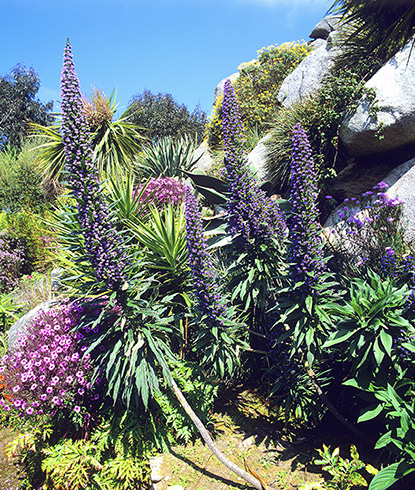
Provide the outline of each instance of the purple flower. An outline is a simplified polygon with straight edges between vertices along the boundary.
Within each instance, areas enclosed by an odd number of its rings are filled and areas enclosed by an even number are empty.
[[[315,165],[311,153],[311,148],[305,132],[300,124],[296,124],[293,130],[293,141],[290,186],[290,201],[292,205],[291,215],[288,221],[290,242],[288,252],[289,261],[291,265],[290,270],[294,282],[303,282],[302,292],[306,295],[313,291],[314,285],[318,283],[325,266],[322,260],[323,256],[319,234],[318,208],[316,203],[318,194]]]
[[[283,215],[275,201],[267,197],[264,191],[258,188],[255,178],[249,167],[241,117],[234,90],[230,80],[226,80],[224,87],[224,93],[222,111],[223,135],[226,156],[225,161],[228,183],[228,225],[231,235],[236,238],[236,242],[243,248],[251,248],[254,243],[265,242],[276,236],[283,240],[286,225]]]
[[[208,323],[216,325],[223,325],[222,319],[218,318],[225,314],[225,309],[215,283],[214,268],[208,253],[206,241],[203,232],[202,222],[200,213],[198,203],[190,187],[186,185],[186,195],[185,199],[186,205],[185,215],[186,219],[186,229],[188,260],[200,312],[206,316]]]
[[[0,363],[5,384],[10,394],[19,395],[17,404],[13,404],[14,408],[23,411],[25,407],[40,408],[46,413],[55,411],[57,406],[72,407],[78,397],[76,390],[82,386],[89,386],[88,380],[92,374],[91,360],[87,360],[79,355],[81,346],[75,340],[74,326],[78,324],[83,313],[79,306],[65,302],[63,304],[46,312],[42,311],[34,318],[28,328],[24,341],[19,343],[19,347],[11,350],[9,354],[1,358]],[[60,321],[63,318],[69,321],[62,322],[62,335],[48,335],[49,327]],[[76,359],[66,371],[62,370],[63,361],[66,357],[70,359]],[[73,389],[68,392],[66,381],[69,377],[73,383]],[[56,362],[52,363],[48,352],[56,354]],[[61,341],[64,335],[67,341],[63,348]],[[82,379],[76,379],[75,373],[82,374]],[[20,346],[24,344],[24,351],[20,350]],[[57,346],[61,346],[61,352],[57,351]],[[41,349],[44,345],[48,349]],[[91,393],[91,400],[95,393]],[[40,363],[33,360],[39,359]]]
[[[146,201],[161,210],[165,206],[170,203],[177,206],[184,202],[185,196],[185,185],[182,180],[171,177],[166,177],[162,176],[155,179],[151,178],[147,184],[140,185],[135,192],[137,194],[142,191],[140,199],[140,201]],[[142,192],[143,186],[145,185],[145,189]]]
[[[126,262],[126,255],[122,241],[111,222],[106,204],[103,199],[94,165],[88,125],[83,109],[81,90],[72,57],[71,47],[68,40],[65,50],[61,82],[62,133],[68,179],[69,184],[77,203],[78,216],[84,238],[86,252],[90,263],[97,279],[104,282],[110,290],[119,290],[126,281],[126,276],[124,269]]]

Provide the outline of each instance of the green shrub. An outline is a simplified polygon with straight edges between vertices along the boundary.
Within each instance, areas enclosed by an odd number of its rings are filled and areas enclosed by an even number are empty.
[[[155,141],[152,145],[145,147],[138,157],[135,170],[139,177],[145,179],[163,177],[176,177],[183,178],[183,171],[190,171],[199,158],[194,159],[195,143],[187,137],[180,138],[176,138],[168,136]]]
[[[7,226],[6,229],[10,236],[19,240],[23,247],[25,260],[25,273],[29,273],[37,269],[44,270],[50,268],[53,263],[57,248],[57,244],[55,236],[46,222],[48,214],[42,216],[27,209],[14,214],[6,213]]]
[[[366,92],[373,101],[376,95],[371,91],[365,89],[361,73],[354,70],[349,69],[343,71],[336,75],[328,74],[324,80],[321,89],[314,95],[302,101],[287,107],[281,108],[275,115],[271,130],[271,137],[266,143],[269,149],[267,157],[267,165],[273,181],[282,190],[286,189],[289,177],[291,157],[291,136],[294,125],[299,122],[306,131],[312,148],[313,156],[319,170],[319,188],[336,175],[336,171],[342,164],[339,154],[338,130],[346,112],[351,112],[357,107],[357,103]]]
[[[16,150],[6,149],[0,153],[0,208],[5,209],[11,212],[18,212],[27,207],[41,211],[46,207],[46,195],[42,185],[42,178],[40,174],[36,169],[34,162],[35,155],[32,151],[31,145],[27,144],[19,153]]]
[[[258,59],[239,65],[239,78],[233,83],[240,108],[243,122],[246,130],[255,131],[260,135],[265,131],[267,124],[271,121],[274,114],[278,109],[279,105],[277,98],[279,89],[284,79],[304,58],[312,49],[305,43],[292,42],[283,44],[279,46],[273,45],[258,51]],[[211,117],[206,128],[206,135],[210,148],[215,149],[222,145],[222,121],[221,112],[223,96],[219,96],[215,103]]]

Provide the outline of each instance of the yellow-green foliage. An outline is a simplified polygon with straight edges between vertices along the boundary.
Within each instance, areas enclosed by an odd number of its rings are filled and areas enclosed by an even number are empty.
[[[239,104],[244,125],[248,131],[258,127],[261,131],[272,118],[279,104],[277,100],[279,88],[286,77],[307,55],[311,49],[309,45],[304,42],[292,42],[279,45],[273,45],[258,51],[258,58],[249,62],[241,64],[238,68],[240,74],[234,83],[236,96]],[[216,101],[206,129],[206,135],[210,148],[215,149],[222,145],[222,125],[221,112],[223,96],[219,96]]]

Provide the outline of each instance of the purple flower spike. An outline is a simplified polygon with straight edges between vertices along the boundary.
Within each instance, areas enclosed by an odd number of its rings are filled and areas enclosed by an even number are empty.
[[[195,289],[195,291],[201,313],[207,317],[207,321],[213,325],[219,326],[223,326],[223,322],[218,318],[225,315],[225,310],[215,284],[214,279],[213,265],[208,254],[206,240],[204,236],[201,218],[198,203],[190,187],[186,185],[186,193],[185,197],[186,209],[186,230],[187,240],[188,260]]]
[[[286,227],[285,221],[277,203],[266,196],[265,192],[258,188],[255,178],[249,166],[240,112],[233,87],[230,80],[226,80],[224,87],[224,94],[222,111],[223,135],[226,156],[225,163],[229,187],[228,208],[229,216],[228,221],[229,231],[233,237],[238,236],[238,242],[242,248],[250,248],[254,243],[263,243],[277,235],[282,241]]]
[[[318,209],[316,203],[318,195],[315,166],[311,153],[311,148],[305,132],[300,124],[296,124],[293,131],[292,161],[290,186],[291,188],[290,199],[292,206],[291,216],[288,223],[290,231],[289,259],[292,277],[295,282],[304,282],[303,291],[306,295],[313,291],[313,287],[319,280],[321,274],[325,268],[319,235]]]
[[[88,125],[83,109],[81,91],[77,75],[75,71],[70,44],[68,40],[65,50],[61,82],[62,132],[66,163],[66,170],[70,187],[76,200],[80,223],[85,242],[85,249],[97,280],[104,282],[109,289],[119,290],[126,280],[124,269],[126,261],[126,256],[121,240],[108,218],[108,209],[102,197],[95,167],[93,163],[93,157]]]

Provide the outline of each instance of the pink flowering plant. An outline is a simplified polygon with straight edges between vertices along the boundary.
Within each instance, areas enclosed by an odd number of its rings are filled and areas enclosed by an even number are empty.
[[[83,410],[87,399],[98,399],[99,395],[93,391],[93,386],[91,381],[92,367],[89,354],[83,352],[88,348],[80,344],[82,334],[71,331],[79,322],[83,308],[74,304],[66,303],[47,311],[40,311],[31,323],[25,334],[20,333],[16,345],[0,360],[0,371],[3,378],[4,389],[0,404],[5,411],[18,411],[24,418],[45,414],[53,415],[64,409],[79,413]]]
[[[184,202],[185,192],[185,185],[182,180],[171,177],[162,177],[152,178],[146,183],[141,184],[137,189],[136,193],[143,191],[140,197],[140,201],[145,201],[155,206],[159,209],[161,209],[170,203],[175,206],[180,206],[180,204]]]
[[[341,221],[332,231],[335,240],[330,240],[333,244],[334,258],[337,264],[344,272],[358,275],[368,267],[372,269],[383,277],[396,277],[399,268],[403,263],[407,248],[404,237],[405,231],[403,216],[403,203],[398,197],[390,197],[387,193],[388,185],[382,181],[366,192],[359,198],[345,198],[337,213]],[[326,196],[329,200],[332,196]]]

